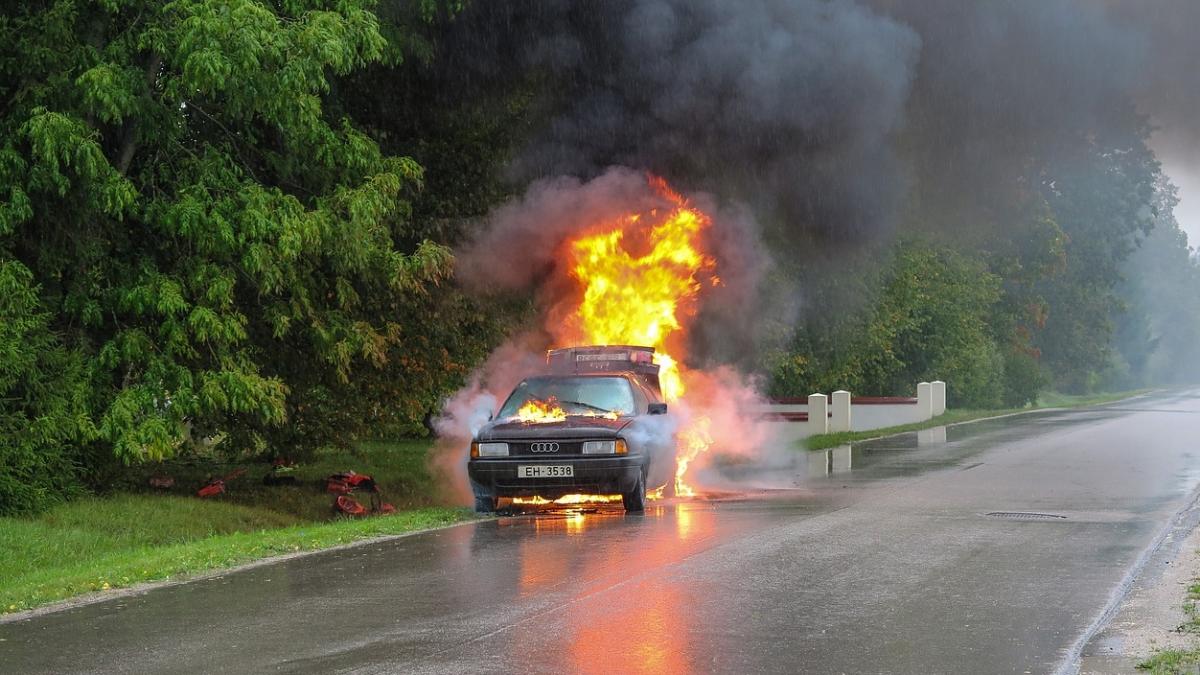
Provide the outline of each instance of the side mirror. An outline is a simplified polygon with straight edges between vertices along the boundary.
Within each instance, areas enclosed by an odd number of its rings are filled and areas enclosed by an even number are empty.
[[[489,413],[488,422],[493,421],[495,416],[494,417],[494,413]]]
[[[668,407],[666,403],[650,403],[647,411],[649,415],[662,415],[667,413]]]

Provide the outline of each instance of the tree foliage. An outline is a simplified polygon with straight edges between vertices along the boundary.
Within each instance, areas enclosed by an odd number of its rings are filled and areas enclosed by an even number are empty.
[[[377,433],[423,434],[429,414],[530,310],[529,297],[484,304],[454,287],[451,250],[487,210],[522,188],[509,183],[528,140],[577,100],[561,72],[516,57],[481,68],[477,62],[523,36],[519,27],[500,37],[482,34],[495,11],[460,17],[462,0],[378,3],[374,0],[33,0],[0,8],[0,514],[36,508],[68,493],[105,463],[161,460],[202,444],[229,452],[299,453]],[[946,132],[918,95],[893,148],[912,176],[897,236],[858,242],[801,231],[772,212],[762,213],[765,248],[783,251],[768,272],[767,308],[801,303],[800,312],[770,311],[754,329],[772,393],[791,396],[846,387],[859,394],[910,394],[919,379],[947,379],[952,406],[1023,406],[1048,385],[1071,391],[1193,377],[1200,347],[1200,267],[1172,215],[1177,199],[1147,145],[1149,127],[1133,108],[1113,100],[1110,115],[1019,143],[995,159],[970,144],[971,125],[951,131],[961,151],[945,154]],[[483,44],[478,52],[442,51],[440,41]]]
[[[80,446],[96,437],[97,431],[90,415],[90,392],[86,386],[86,366],[81,352],[63,347],[50,330],[50,316],[41,309],[37,290],[29,270],[15,260],[0,260],[0,445],[0,515],[43,507],[76,490],[80,466]]]
[[[1046,278],[1036,286],[1047,307],[1044,327],[1033,340],[1043,356],[1042,364],[1059,389],[1075,394],[1099,387],[1114,355],[1111,350],[1114,326],[1123,308],[1118,293],[1127,260],[1154,226],[1155,185],[1160,175],[1159,165],[1145,142],[1149,132],[1143,124],[1136,124],[1124,132],[1090,136],[1081,140],[1075,152],[1058,152],[1042,174],[1041,190],[1065,236],[1063,264],[1059,272]]]
[[[124,461],[168,458],[194,438],[218,438],[233,449],[255,448],[286,438],[289,453],[329,439],[333,433],[303,433],[304,428],[360,430],[333,392],[360,395],[367,380],[395,364],[394,383],[367,399],[380,409],[405,400],[402,415],[419,417],[479,347],[456,331],[474,330],[461,303],[434,308],[431,298],[455,295],[438,287],[451,271],[450,249],[423,236],[412,221],[413,203],[425,180],[424,170],[413,158],[386,152],[340,105],[338,83],[373,64],[396,64],[421,47],[419,25],[382,24],[371,1],[296,0],[274,3],[251,0],[104,1],[45,0],[8,7],[0,17],[0,264],[6,286],[25,290],[6,299],[5,337],[29,352],[29,361],[13,360],[4,383],[31,397],[25,410],[3,403],[4,419],[42,409],[70,415],[72,425],[53,425],[56,433],[109,446]],[[439,8],[427,1],[395,18],[423,22]],[[0,453],[26,446],[0,430]],[[452,336],[422,333],[432,315]],[[414,401],[403,396],[408,385],[421,392]],[[50,386],[65,377],[70,387]]]
[[[1122,308],[1115,321],[1114,364],[1107,374],[1109,385],[1127,388],[1157,383],[1175,384],[1193,382],[1200,378],[1200,297],[1200,263],[1174,216],[1174,209],[1178,201],[1177,190],[1163,175],[1157,180],[1153,212],[1154,227],[1123,269],[1125,279],[1118,290]]]
[[[788,353],[778,356],[773,368],[772,393],[792,395],[845,388],[862,395],[913,395],[917,381],[941,379],[955,383],[948,392],[953,406],[994,407],[1017,397],[1022,403],[1036,395],[1036,384],[1031,391],[1006,378],[1008,355],[993,323],[1001,304],[1001,279],[988,271],[983,263],[950,249],[915,239],[900,244],[892,253],[878,281],[880,290],[873,304],[829,340],[817,341],[802,332]]]

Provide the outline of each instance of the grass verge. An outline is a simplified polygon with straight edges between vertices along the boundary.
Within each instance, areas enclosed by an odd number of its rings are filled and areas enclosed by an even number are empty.
[[[237,465],[170,464],[132,471],[112,494],[69,502],[33,517],[0,519],[0,614],[21,611],[82,594],[192,576],[283,554],[322,549],[366,539],[452,524],[475,517],[468,509],[439,506],[439,497],[426,468],[427,442],[368,443],[352,451],[329,452],[296,469],[296,485],[264,486],[260,481],[266,465],[253,465],[244,477],[229,482],[227,493],[208,500],[191,496],[210,474],[224,475]],[[322,492],[322,479],[331,473],[348,469],[371,474],[381,483],[385,498],[402,510],[392,515],[354,519],[332,517],[331,496]],[[153,472],[174,476],[177,485],[171,492],[151,492],[143,479]]]
[[[420,440],[364,442],[350,449],[326,449],[299,465],[290,475],[296,480],[294,485],[264,486],[261,481],[270,467],[262,463],[219,463],[209,460],[192,460],[140,465],[129,469],[110,486],[114,494],[126,493],[190,497],[212,477],[226,476],[237,469],[246,469],[246,474],[227,482],[226,492],[216,499],[223,502],[262,508],[294,516],[305,521],[328,520],[331,516],[331,498],[323,489],[324,479],[331,474],[348,470],[371,475],[381,487],[383,499],[402,510],[445,504],[449,500],[437,490],[442,483],[433,476],[427,466],[431,442]],[[148,487],[148,479],[157,473],[175,478],[175,486],[168,490],[156,490]]]
[[[1052,408],[1069,408],[1103,404],[1123,399],[1149,391],[1144,389],[1132,391],[1080,396],[1067,395],[1050,392],[1042,394],[1037,405],[1020,408],[983,410],[954,409],[930,420],[904,425],[864,431],[840,432],[810,436],[803,442],[808,450],[823,450],[850,443],[941,426],[971,421],[985,418]]]
[[[1141,662],[1136,666],[1140,670],[1148,671],[1152,675],[1184,675],[1197,672],[1200,668],[1200,650],[1164,650],[1158,652],[1153,656]]]
[[[1200,647],[1186,650],[1172,649],[1158,651],[1137,665],[1137,669],[1147,671],[1153,675],[1181,675],[1200,672]],[[1200,633],[1200,582],[1194,582],[1189,586],[1183,609],[1188,619],[1176,629],[1182,633]]]

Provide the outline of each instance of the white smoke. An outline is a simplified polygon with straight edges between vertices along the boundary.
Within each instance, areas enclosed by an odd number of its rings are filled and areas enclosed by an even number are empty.
[[[495,350],[484,364],[473,373],[467,385],[448,399],[443,406],[442,414],[433,420],[433,425],[438,437],[432,457],[431,465],[450,487],[452,497],[460,503],[470,503],[471,499],[466,471],[470,442],[497,411],[502,401],[522,379],[543,372],[546,367],[542,338],[534,334],[521,334],[508,341]]]

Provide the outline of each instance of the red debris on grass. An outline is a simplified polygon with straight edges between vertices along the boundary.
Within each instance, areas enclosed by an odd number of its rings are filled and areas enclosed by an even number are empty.
[[[203,498],[214,496],[225,492],[227,482],[240,476],[246,472],[246,468],[240,468],[220,478],[214,478],[198,490],[197,496]]]

